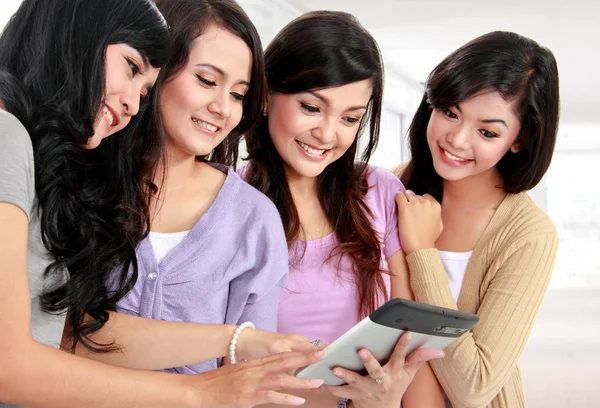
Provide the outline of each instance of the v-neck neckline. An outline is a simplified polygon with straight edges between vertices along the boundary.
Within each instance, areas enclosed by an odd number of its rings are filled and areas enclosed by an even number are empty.
[[[479,288],[474,287],[475,282],[474,280],[473,259],[479,258],[484,247],[497,232],[500,227],[502,227],[506,212],[513,208],[516,203],[523,199],[523,194],[507,194],[503,199],[498,207],[481,235],[477,241],[472,251],[472,254],[467,264],[457,303],[459,310],[463,310],[465,300],[463,295],[465,287],[471,288],[467,290],[474,290]]]
[[[235,180],[236,176],[234,171],[226,166],[217,165],[209,163],[217,169],[222,171],[226,174],[226,178],[216,197],[207,210],[199,219],[182,241],[171,250],[163,259],[159,264],[157,262],[155,253],[149,238],[147,236],[140,244],[140,249],[141,257],[145,267],[149,270],[166,269],[170,269],[173,259],[179,259],[182,251],[194,250],[193,246],[197,248],[210,236],[210,232],[230,206],[230,204],[235,198],[237,190]]]

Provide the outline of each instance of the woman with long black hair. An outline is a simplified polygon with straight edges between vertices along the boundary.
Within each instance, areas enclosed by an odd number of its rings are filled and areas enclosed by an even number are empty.
[[[148,229],[149,217],[146,197],[153,189],[148,173],[162,152],[162,140],[157,137],[136,138],[129,132],[131,119],[138,113],[142,99],[152,96],[151,89],[168,54],[168,27],[152,0],[24,0],[0,37],[0,274],[0,402],[36,407],[84,406],[89,407],[146,407],[251,406],[270,401],[293,403],[292,398],[268,391],[286,386],[309,387],[309,382],[283,375],[284,371],[311,363],[319,358],[310,353],[291,353],[221,369],[202,376],[182,376],[127,370],[97,363],[58,350],[66,313],[76,341],[92,349],[107,346],[92,343],[88,336],[106,324],[116,302],[134,285],[137,276],[124,274],[130,265],[136,271],[135,248]],[[124,265],[117,292],[106,293],[105,279],[118,265]],[[240,391],[228,392],[233,382]]]

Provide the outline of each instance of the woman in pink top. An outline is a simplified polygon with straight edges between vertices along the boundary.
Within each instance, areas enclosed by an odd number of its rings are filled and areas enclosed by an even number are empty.
[[[391,297],[411,298],[405,261],[398,237],[395,195],[405,189],[397,178],[385,170],[367,166],[368,161],[377,144],[382,105],[383,79],[382,60],[375,40],[350,14],[339,12],[312,12],[294,20],[279,33],[268,47],[265,54],[266,74],[269,91],[263,113],[265,117],[257,132],[246,137],[250,162],[245,171],[247,181],[264,193],[275,203],[282,218],[290,252],[290,276],[280,303],[278,330],[330,342],[334,340]],[[427,364],[403,398],[404,391],[418,363],[404,365],[393,358],[382,368],[366,349],[359,352],[370,374],[363,376],[338,368],[333,373],[348,382],[346,386],[329,388],[330,393],[307,393],[307,406],[398,407],[402,401],[405,407],[442,407],[444,403],[440,388]],[[429,351],[418,356],[429,358],[442,353]],[[362,130],[368,126],[367,138],[362,137]]]

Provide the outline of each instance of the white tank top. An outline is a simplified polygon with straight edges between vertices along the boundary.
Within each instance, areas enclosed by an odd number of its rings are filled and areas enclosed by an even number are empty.
[[[166,233],[150,232],[149,237],[156,258],[157,264],[160,264],[163,259],[170,253],[172,249],[182,242],[184,238],[188,235],[189,231],[190,230],[186,231],[171,233]]]
[[[472,255],[472,251],[468,252],[458,252],[438,251],[443,265],[448,277],[451,291],[455,302],[457,303],[460,292],[468,263]]]
[[[442,263],[447,274],[451,291],[455,302],[457,302],[461,289],[464,277],[468,263],[472,255],[472,251],[468,252],[458,252],[440,251],[438,250]],[[453,408],[445,393],[445,408]]]

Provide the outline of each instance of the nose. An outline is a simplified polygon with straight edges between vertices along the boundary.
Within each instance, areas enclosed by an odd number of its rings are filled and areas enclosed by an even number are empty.
[[[329,144],[335,140],[336,131],[336,127],[335,120],[324,117],[319,123],[312,131],[312,136],[319,140],[322,144]]]
[[[140,106],[140,102],[142,87],[140,86],[133,85],[128,92],[122,95],[121,102],[123,108],[124,114],[131,117],[137,115],[139,112]]]
[[[228,118],[231,114],[231,106],[230,95],[228,91],[224,90],[216,93],[214,98],[208,106],[208,110],[212,113],[214,113],[224,118]]]
[[[458,150],[466,150],[469,146],[469,130],[465,126],[461,126],[448,132],[447,139],[451,146]]]

